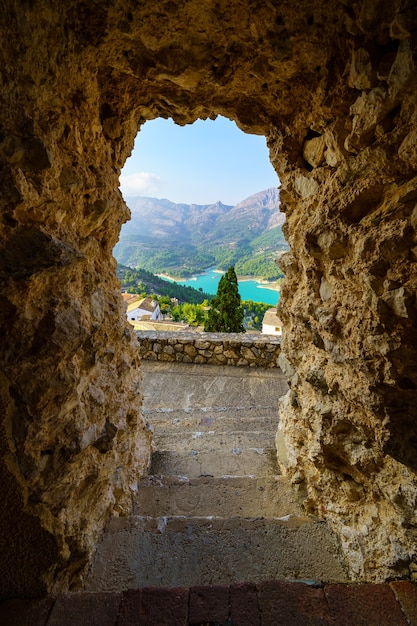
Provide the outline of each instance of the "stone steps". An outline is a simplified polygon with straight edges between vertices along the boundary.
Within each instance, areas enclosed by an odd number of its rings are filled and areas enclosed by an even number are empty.
[[[291,515],[275,519],[174,516],[152,517],[136,516],[114,519],[108,527],[102,543],[99,547],[87,591],[109,591],[146,586],[187,586],[199,584],[227,584],[248,580],[256,583],[266,578],[275,579],[310,579],[332,581],[346,580],[347,574],[337,555],[338,549],[336,542],[325,525],[310,518]]]
[[[207,431],[197,431],[185,433],[177,432],[173,434],[166,432],[155,437],[155,443],[158,450],[163,451],[181,452],[185,454],[194,451],[200,452],[206,450],[214,451],[219,450],[223,450],[227,453],[239,449],[270,449],[273,442],[273,438],[270,433],[266,433],[261,431],[256,432],[252,431],[236,432],[213,430]]]
[[[302,516],[303,512],[294,492],[282,476],[252,478],[248,477],[215,478],[205,477],[191,479],[175,476],[151,476],[140,482],[138,497],[133,510],[133,514],[157,517],[187,515],[194,516],[255,517],[260,516],[265,518],[282,517],[290,512]]]
[[[158,363],[154,371],[149,363],[144,369],[144,415],[154,431],[155,446],[149,476],[139,482],[132,517],[113,519],[107,528],[93,564],[88,589],[95,591],[109,591],[148,586],[186,586],[210,584],[233,584],[238,582],[285,578],[333,581],[345,580],[347,575],[335,539],[325,524],[304,515],[297,493],[280,474],[276,458],[275,437],[278,421],[277,405],[283,377],[278,371],[264,370],[237,372],[241,368],[204,366],[169,365]]]
[[[186,428],[189,423],[191,427],[195,424],[200,424],[203,426],[208,426],[215,421],[223,422],[232,426],[236,423],[238,425],[247,423],[257,425],[261,422],[265,424],[265,428],[271,427],[275,427],[278,419],[277,407],[273,406],[267,407],[255,407],[251,408],[243,407],[232,407],[223,406],[219,407],[206,407],[198,409],[185,408],[181,409],[167,407],[163,409],[143,410],[145,416],[150,418],[155,426],[155,428],[168,426],[182,426]]]
[[[272,417],[277,417],[277,403],[273,402],[266,405],[262,399],[258,399],[257,403],[249,406],[244,402],[245,398],[235,398],[235,402],[231,402],[231,399],[221,398],[219,403],[210,403],[207,397],[205,403],[199,403],[199,406],[194,406],[184,402],[182,407],[177,400],[174,402],[166,401],[154,406],[150,406],[150,404],[145,404],[143,411],[145,415],[151,414],[153,416],[164,415],[168,416],[176,412],[191,416],[203,416],[209,413],[218,414],[220,418],[222,414],[234,415],[238,416],[244,412],[249,416],[260,417],[264,414],[268,414]],[[156,403],[154,398],[153,403]]]
[[[186,432],[200,431],[204,432],[212,430],[213,426],[231,431],[258,431],[261,424],[263,432],[275,433],[279,421],[277,408],[272,406],[270,410],[262,409],[249,410],[245,409],[231,409],[223,407],[215,410],[183,411],[185,410],[144,411],[145,418],[151,424],[156,436],[167,431],[173,433],[177,431]]]
[[[178,452],[174,450],[158,451],[152,455],[152,460],[150,472],[155,475],[177,475],[191,478],[208,475],[214,478],[219,478],[227,476],[272,476],[279,473],[276,461],[276,453],[275,449],[253,448],[247,449],[233,448],[225,450],[192,450],[188,453]]]

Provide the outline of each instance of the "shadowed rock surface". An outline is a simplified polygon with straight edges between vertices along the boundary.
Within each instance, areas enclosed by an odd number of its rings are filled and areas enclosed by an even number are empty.
[[[129,0],[33,2],[3,1],[0,28],[0,241],[1,389],[4,451],[2,475],[11,487],[0,511],[1,536],[14,538],[2,544],[1,593],[10,595],[79,588],[106,519],[130,515],[133,485],[148,471],[151,441],[140,413],[140,377],[136,343],[125,319],[112,254],[122,224],[129,216],[118,189],[118,177],[142,123],[162,115],[182,124],[221,114],[235,121],[243,131],[265,135],[282,186],[280,194],[291,252],[281,261],[286,277],[279,302],[284,328],[282,363],[292,387],[282,405],[278,444],[280,464],[288,479],[305,491],[307,512],[326,518],[340,538],[353,577],[378,580],[414,574],[416,567],[417,422],[416,209],[417,136],[416,105],[416,13],[414,0],[340,2],[336,0],[260,3],[256,0],[145,0],[138,4]],[[49,546],[45,560],[39,556],[43,542],[19,542],[25,535],[43,537]]]

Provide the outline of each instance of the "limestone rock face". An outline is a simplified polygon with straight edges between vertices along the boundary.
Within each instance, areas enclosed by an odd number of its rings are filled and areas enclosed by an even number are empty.
[[[0,29],[0,177],[1,201],[0,310],[2,338],[1,394],[3,407],[4,474],[10,478],[13,516],[3,515],[2,535],[27,533],[28,518],[49,544],[48,556],[25,582],[18,573],[4,592],[31,593],[79,585],[104,522],[111,514],[127,514],[137,477],[146,472],[151,441],[140,413],[140,379],[137,349],[119,297],[112,250],[128,212],[118,190],[118,176],[141,124],[148,119],[171,116],[179,125],[222,114],[234,120],[242,130],[267,136],[271,160],[280,178],[290,252],[282,261],[286,276],[279,310],[285,326],[282,358],[290,377],[291,389],[283,405],[280,438],[286,474],[307,493],[307,509],[330,520],[339,534],[354,578],[378,579],[406,574],[416,551],[416,404],[417,368],[416,306],[417,212],[416,23],[414,2],[401,0],[347,3],[334,0],[312,0],[295,3],[224,0],[65,1],[56,3],[4,1]],[[21,559],[34,562],[37,546],[30,545]]]

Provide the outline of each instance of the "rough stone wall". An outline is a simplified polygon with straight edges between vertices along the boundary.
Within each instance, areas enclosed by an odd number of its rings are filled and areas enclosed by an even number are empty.
[[[139,354],[142,359],[157,361],[220,365],[259,367],[279,367],[278,362],[280,351],[280,338],[276,336],[245,333],[205,333],[185,332],[136,331],[139,344]]]
[[[119,174],[141,124],[148,119],[171,116],[180,124],[221,114],[235,120],[242,130],[267,136],[272,161],[280,177],[291,252],[284,261],[286,277],[279,310],[285,326],[282,361],[292,386],[282,413],[281,437],[288,451],[281,460],[289,477],[306,492],[308,509],[328,518],[341,536],[354,576],[375,579],[405,574],[416,551],[416,371],[415,258],[417,139],[416,106],[416,13],[414,0],[312,0],[260,2],[256,0],[111,0],[3,1],[0,28],[0,242],[2,358],[1,391],[6,448],[4,469],[16,486],[14,525],[5,521],[1,534],[25,532],[28,517],[43,528],[58,552],[25,582],[17,573],[11,587],[19,591],[79,585],[104,520],[113,512],[127,513],[136,476],[146,470],[150,444],[141,418],[137,345],[123,315],[111,252],[122,222],[129,216],[117,188]],[[11,573],[0,571],[2,582]]]
[[[104,9],[75,3],[4,2],[0,26],[1,86],[0,140],[1,246],[0,262],[2,351],[0,384],[7,449],[2,475],[20,487],[13,489],[13,520],[8,513],[10,499],[0,499],[0,534],[4,540],[0,570],[0,593],[7,595],[77,587],[108,515],[128,514],[137,479],[147,471],[152,440],[140,413],[140,374],[136,338],[126,322],[112,252],[121,224],[129,215],[118,190],[118,169],[123,162],[121,142],[112,143],[101,106],[97,46],[102,34],[100,22]],[[20,540],[32,535],[41,539],[27,548],[21,560],[15,557]],[[45,563],[43,533],[55,547]],[[33,534],[37,518],[44,530]]]
[[[308,489],[307,510],[328,518],[338,532],[355,578],[381,579],[412,574],[416,568],[417,441],[416,228],[417,207],[416,44],[416,3],[377,2],[355,4],[345,12],[346,39],[344,53],[336,56],[322,96],[311,98],[312,113],[305,119],[307,131],[299,153],[305,162],[291,168],[280,168],[286,217],[285,233],[293,251],[281,261],[286,275],[279,311],[286,331],[282,346],[292,389],[283,403],[278,441],[285,440],[287,451],[281,462],[292,480]],[[299,127],[303,124],[297,115],[293,122]]]

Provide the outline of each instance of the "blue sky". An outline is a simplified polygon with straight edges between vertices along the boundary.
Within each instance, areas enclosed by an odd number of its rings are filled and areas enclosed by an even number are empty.
[[[172,120],[157,119],[147,122],[140,128],[131,157],[126,161],[120,179],[120,186],[124,196],[138,195],[165,198],[177,203],[209,204],[219,200],[226,204],[233,205],[259,191],[279,185],[278,178],[269,161],[269,154],[264,136],[244,134],[234,123],[223,117],[219,117],[215,120],[197,120],[194,124],[181,127],[174,124]]]

